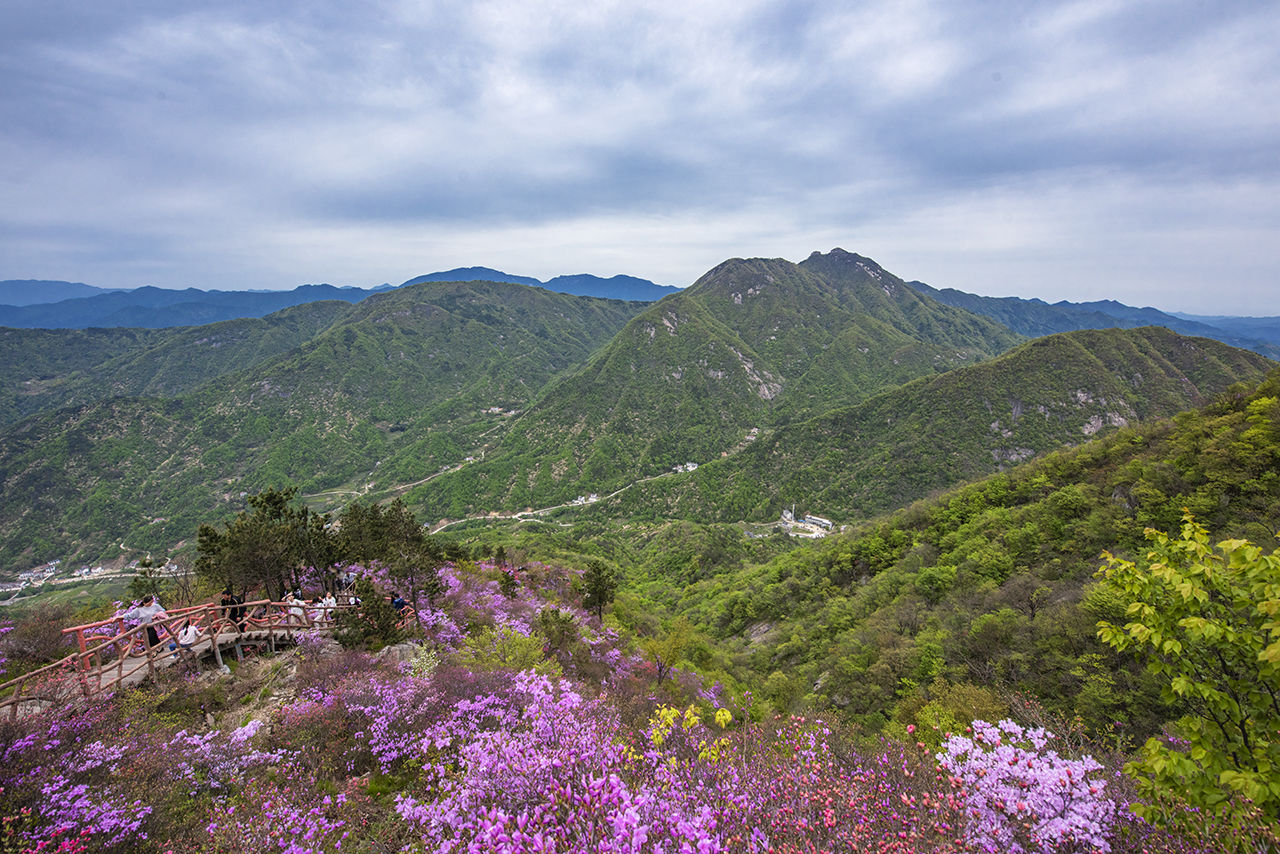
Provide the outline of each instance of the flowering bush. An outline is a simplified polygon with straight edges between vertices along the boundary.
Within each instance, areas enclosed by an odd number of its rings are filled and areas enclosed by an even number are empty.
[[[1089,776],[1103,767],[1089,755],[1073,761],[1045,748],[1054,735],[1040,728],[1026,729],[1007,719],[994,724],[976,719],[972,725],[973,738],[957,735],[949,738],[936,758],[964,794],[967,839],[983,850],[1016,853],[1084,850],[1110,852],[1109,832],[1117,811],[1115,805],[1104,793],[1105,783]]]
[[[0,724],[0,851],[195,852],[199,854],[426,851],[657,852],[951,854],[980,850],[1018,852],[1114,851],[1181,854],[1221,849],[1232,840],[1211,825],[1197,836],[1157,831],[1126,807],[1133,788],[1124,777],[1104,790],[1096,760],[1058,757],[1045,730],[975,721],[971,737],[950,737],[936,758],[905,724],[906,743],[890,739],[851,741],[841,728],[801,716],[758,721],[719,684],[708,687],[693,670],[674,669],[660,685],[618,634],[547,593],[572,590],[571,575],[533,564],[513,597],[502,595],[490,566],[444,566],[438,608],[419,611],[421,647],[412,660],[400,662],[308,641],[287,657],[261,663],[259,688],[246,688],[212,725],[198,700],[226,682],[174,681],[66,712]]]

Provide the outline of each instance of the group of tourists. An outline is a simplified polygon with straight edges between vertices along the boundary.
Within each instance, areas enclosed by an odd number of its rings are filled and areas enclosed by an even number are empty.
[[[324,595],[310,600],[303,598],[300,589],[286,592],[283,602],[285,624],[291,626],[326,625],[333,619],[339,605],[333,591],[326,591]],[[268,604],[259,604],[251,613],[246,606],[243,598],[234,594],[233,589],[229,586],[222,591],[218,604],[221,612],[209,628],[227,624],[242,634],[253,623],[266,623],[272,615]],[[167,614],[155,594],[148,594],[130,608],[116,616],[119,621],[144,627],[148,648],[161,644],[160,628]],[[204,632],[201,627],[187,618],[175,631],[173,625],[162,625],[165,631],[179,648],[190,648]]]
[[[137,604],[118,617],[123,622],[133,622],[144,627],[148,649],[158,646],[161,642],[157,626],[166,616],[165,610],[155,595],[147,594]],[[187,654],[199,641],[203,635],[202,629],[188,618],[183,620],[175,632],[173,625],[164,625],[164,629],[171,639],[169,646],[175,657],[188,658]],[[224,592],[224,598],[230,591]]]
[[[201,625],[201,616],[185,617],[179,622],[176,615],[171,620],[155,594],[148,594],[113,618],[119,627],[118,634],[123,634],[127,625],[143,628],[147,646],[141,647],[139,637],[134,640],[139,644],[133,655],[161,646],[163,635],[173,656],[195,668],[198,659],[191,652],[204,638],[231,629],[242,634],[256,625],[269,625],[289,627],[312,627],[329,625],[335,617],[339,606],[334,592],[330,590],[310,600],[303,597],[300,588],[286,592],[280,611],[267,602],[259,603],[251,610],[229,584],[221,593],[215,613]]]
[[[300,590],[286,592],[284,603],[288,625],[326,625],[333,619],[337,606],[337,599],[331,591],[326,591],[323,597],[316,597],[310,600],[303,598]]]

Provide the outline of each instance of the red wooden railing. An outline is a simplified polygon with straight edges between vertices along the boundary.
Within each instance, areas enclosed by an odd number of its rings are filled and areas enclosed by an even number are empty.
[[[220,668],[222,647],[234,647],[239,658],[242,645],[267,641],[273,650],[278,639],[289,640],[297,630],[329,629],[335,611],[352,606],[346,604],[324,607],[263,599],[239,605],[206,604],[169,610],[152,622],[160,641],[156,646],[149,645],[146,624],[127,628],[119,617],[62,629],[65,636],[73,634],[78,649],[61,660],[0,684],[0,711],[7,708],[11,719],[16,718],[22,703],[38,708],[67,703],[118,687],[145,668],[151,676],[181,655],[212,652]],[[187,620],[202,629],[200,638],[187,650],[177,645],[179,629]],[[242,631],[229,617],[236,608],[245,608]]]

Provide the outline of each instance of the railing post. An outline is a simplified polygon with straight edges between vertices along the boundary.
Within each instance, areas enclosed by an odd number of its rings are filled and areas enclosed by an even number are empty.
[[[87,698],[91,696],[91,692],[89,686],[85,668],[81,666],[79,661],[73,668],[81,685],[83,695]],[[87,662],[87,650],[85,654],[81,659],[82,662]]]
[[[10,709],[10,718],[11,722],[17,719],[18,708],[21,702],[22,690],[27,680],[23,679],[15,685],[14,692]]]
[[[83,627],[75,629],[81,653],[81,657],[80,661],[81,669],[86,670],[89,668],[86,644]]]

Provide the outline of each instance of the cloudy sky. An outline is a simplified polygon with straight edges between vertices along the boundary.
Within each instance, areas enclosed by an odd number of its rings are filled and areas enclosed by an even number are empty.
[[[1280,5],[1256,0],[1123,0],[1052,3],[909,0],[858,3],[752,0],[411,2],[84,0],[6,0],[0,8],[0,278],[64,279],[114,287],[288,288],[310,281],[367,286],[458,266],[485,265],[544,279],[562,273],[630,274],[684,286],[727,257],[803,257],[838,246],[870,256],[901,277],[984,294],[1079,300],[1102,299],[1201,313],[1280,315]]]

